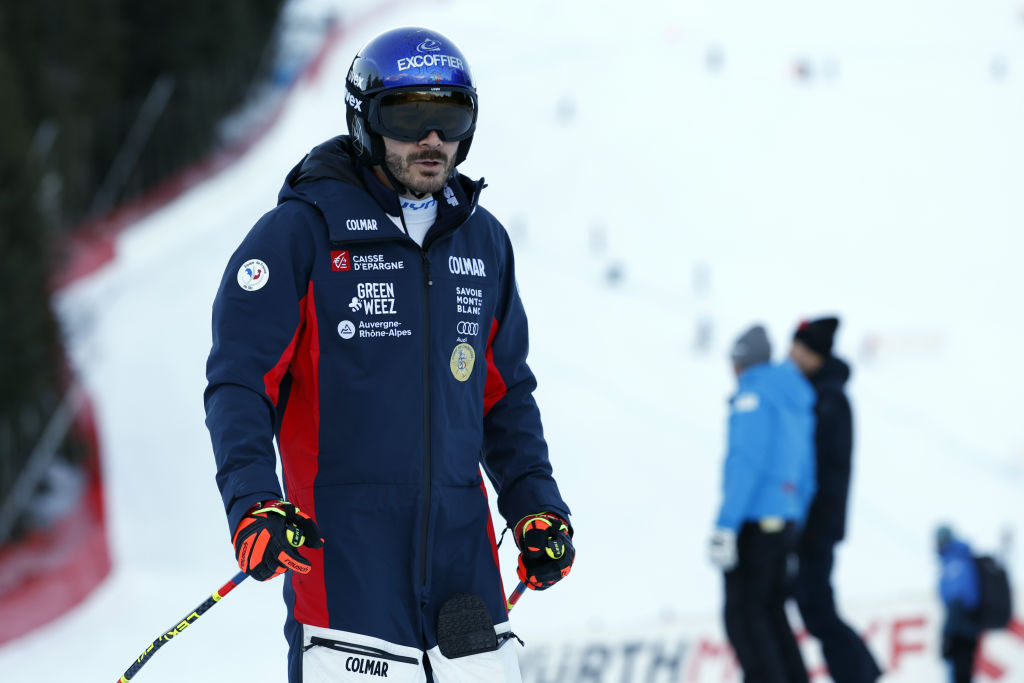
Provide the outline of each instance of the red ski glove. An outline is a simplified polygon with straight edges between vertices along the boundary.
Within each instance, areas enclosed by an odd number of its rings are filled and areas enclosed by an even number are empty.
[[[247,574],[260,581],[265,581],[291,569],[303,575],[311,570],[309,562],[295,550],[302,545],[315,549],[323,546],[323,540],[313,519],[292,504],[277,499],[260,503],[253,507],[240,522],[233,538],[233,543],[239,566]]]
[[[520,553],[517,573],[521,581],[533,590],[543,590],[551,586],[569,574],[575,557],[575,550],[571,541],[572,531],[567,522],[556,515],[546,512],[524,517],[515,527],[514,534]]]

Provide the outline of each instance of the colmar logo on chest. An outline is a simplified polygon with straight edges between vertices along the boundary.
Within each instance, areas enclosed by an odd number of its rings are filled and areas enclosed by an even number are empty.
[[[448,260],[449,269],[452,274],[461,275],[469,275],[477,277],[486,277],[485,264],[483,260],[478,258],[473,258],[450,256]]]
[[[352,231],[374,231],[378,230],[378,225],[376,219],[369,218],[367,219],[347,219],[345,222],[346,229]]]

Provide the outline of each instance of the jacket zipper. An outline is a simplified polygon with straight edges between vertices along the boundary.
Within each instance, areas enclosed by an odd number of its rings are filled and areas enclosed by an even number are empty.
[[[315,646],[322,646],[336,651],[410,664],[418,665],[419,661],[414,658],[393,654],[380,649],[358,644],[344,642],[317,637],[312,637],[310,644],[304,647],[302,651],[306,651]]]
[[[430,362],[430,288],[433,284],[430,274],[430,262],[427,250],[435,243],[450,236],[469,220],[469,216],[464,221],[436,236],[429,242],[425,239],[420,251],[424,270],[423,281],[424,345],[423,379],[424,389],[424,467],[425,497],[421,530],[420,586],[426,589],[427,581],[429,517],[432,497],[431,490],[432,477],[431,462]]]
[[[423,291],[424,335],[423,354],[424,420],[424,479],[425,493],[420,539],[421,549],[419,573],[419,582],[421,587],[425,588],[427,583],[429,522],[432,497],[430,382],[430,288],[433,284],[430,275],[430,261],[426,250],[440,239],[447,238],[470,219],[472,212],[466,219],[427,242],[420,249],[421,260],[424,268],[422,293]],[[353,240],[346,240],[345,243],[353,243],[366,244],[380,242],[397,242],[403,239],[390,237]],[[342,246],[342,242],[332,242],[332,246]],[[402,219],[404,225],[404,215]]]
[[[430,357],[430,320],[429,289],[432,285],[430,274],[430,262],[425,249],[420,247],[420,255],[424,270],[422,291],[424,329],[423,360],[424,410],[424,467],[425,499],[421,527],[421,557],[419,571],[419,580],[421,587],[425,587],[427,582],[427,558],[430,504],[432,499],[431,490],[432,478],[431,474],[430,379],[429,365]],[[330,242],[331,246],[339,248],[351,244],[363,244],[404,242],[404,238],[384,237]],[[407,234],[403,237],[408,238]]]

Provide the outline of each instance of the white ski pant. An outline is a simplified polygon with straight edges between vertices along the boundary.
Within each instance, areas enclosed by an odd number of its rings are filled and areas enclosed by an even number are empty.
[[[422,662],[424,654],[421,650],[354,633],[303,625],[302,683],[371,683],[376,680],[392,683],[426,683],[426,674]],[[427,652],[435,683],[521,683],[515,638],[508,638],[497,650],[453,659],[446,658],[436,646]],[[495,627],[496,634],[508,633],[511,626],[506,622]]]

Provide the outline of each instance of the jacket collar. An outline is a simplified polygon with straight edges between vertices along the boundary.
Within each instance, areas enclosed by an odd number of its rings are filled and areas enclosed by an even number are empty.
[[[350,136],[337,136],[317,146],[289,173],[279,196],[279,201],[296,198],[315,205],[328,217],[338,205],[332,199],[341,188],[337,183],[358,188],[366,192],[384,213],[401,219],[402,213],[398,193],[381,182],[371,168],[356,162]],[[442,189],[432,195],[438,202],[438,216],[424,239],[424,248],[440,236],[455,229],[467,220],[476,209],[481,191],[486,185],[483,179],[473,180],[456,170]]]
[[[455,171],[443,188],[432,195],[437,202],[438,210],[435,222],[424,238],[424,248],[438,237],[460,226],[475,212],[481,191],[486,185],[482,178],[475,181]],[[357,171],[362,182],[367,191],[381,208],[390,215],[402,218],[401,199],[396,191],[386,186],[368,166],[358,165]]]

